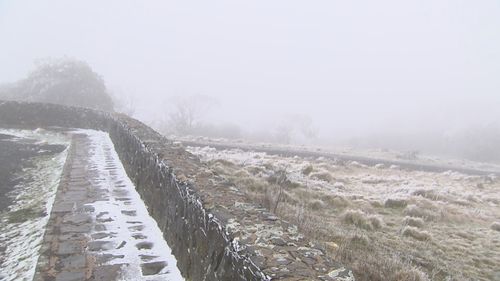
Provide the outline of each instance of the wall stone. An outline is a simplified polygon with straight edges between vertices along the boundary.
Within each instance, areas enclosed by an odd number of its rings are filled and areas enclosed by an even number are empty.
[[[34,128],[45,127],[85,128],[107,131],[111,138],[129,176],[134,182],[150,213],[164,232],[164,236],[177,260],[179,268],[187,280],[227,281],[250,280],[354,280],[352,272],[327,257],[322,249],[316,246],[298,233],[297,227],[279,219],[260,207],[249,202],[244,195],[212,171],[197,158],[139,121],[120,114],[102,112],[88,109],[49,104],[27,103],[8,101],[0,101],[0,127]]]

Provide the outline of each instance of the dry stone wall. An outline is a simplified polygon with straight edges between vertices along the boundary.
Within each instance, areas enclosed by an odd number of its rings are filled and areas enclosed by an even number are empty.
[[[248,280],[354,280],[352,272],[327,257],[321,249],[300,235],[295,226],[279,219],[262,208],[251,203],[239,191],[200,162],[198,158],[187,152],[180,146],[166,139],[152,129],[140,122],[121,114],[107,113],[88,109],[49,104],[27,103],[8,101],[0,101],[0,127],[36,128],[43,127],[85,128],[100,130],[108,132],[129,176],[134,182],[150,213],[162,230],[165,238],[177,259],[179,268],[187,280],[227,281]]]

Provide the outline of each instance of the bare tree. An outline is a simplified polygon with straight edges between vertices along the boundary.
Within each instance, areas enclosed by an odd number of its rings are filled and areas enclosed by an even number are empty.
[[[212,106],[216,104],[216,100],[208,96],[202,95],[192,95],[190,96],[176,96],[170,99],[167,107],[169,107],[167,125],[166,130],[172,132],[180,134],[187,134],[192,133],[195,126],[200,122],[203,117]]]
[[[287,176],[287,172],[286,168],[281,170],[277,171],[276,181],[276,185],[278,189],[277,192],[276,197],[270,210],[272,213],[276,213],[280,203],[283,201],[283,195],[285,186],[288,179]]]
[[[127,115],[131,117],[136,113],[136,109],[135,105],[136,101],[134,97],[131,95],[127,95],[121,92],[119,94],[113,93],[115,94],[111,94],[112,99],[114,104],[114,108],[116,112],[122,113]]]
[[[310,139],[315,138],[317,134],[317,129],[313,125],[312,119],[306,115],[296,114],[292,114],[284,117],[276,128],[275,131],[275,138],[278,142],[287,144],[291,143],[293,139],[298,137],[302,137]]]

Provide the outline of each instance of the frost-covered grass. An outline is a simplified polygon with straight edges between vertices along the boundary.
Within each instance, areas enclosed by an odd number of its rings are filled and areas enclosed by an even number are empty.
[[[298,225],[303,233],[323,244],[330,254],[353,269],[359,280],[497,280],[500,269],[500,238],[498,234],[500,218],[500,181],[494,176],[470,176],[454,172],[437,173],[403,170],[398,167],[387,167],[383,165],[367,166],[360,163],[335,161],[322,158],[306,159],[299,157],[288,158],[253,152],[246,152],[236,149],[219,151],[208,147],[188,147],[189,151],[199,156],[219,174],[225,177],[251,199],[267,207],[276,205],[276,200],[280,200],[276,212],[279,216]],[[281,185],[284,194],[278,199],[274,177],[280,171],[286,171],[287,181]]]
[[[0,214],[0,247],[4,248],[4,255],[0,259],[0,280],[31,280],[35,272],[35,267],[37,262],[46,224],[47,224],[60,177],[67,154],[67,150],[55,155],[49,156],[35,156],[29,160],[31,164],[19,175],[26,179],[16,186],[8,195],[14,201],[8,210]],[[69,139],[62,134],[41,130],[34,131],[18,130],[0,130],[0,133],[16,136],[17,141],[26,141],[32,143],[69,145]]]

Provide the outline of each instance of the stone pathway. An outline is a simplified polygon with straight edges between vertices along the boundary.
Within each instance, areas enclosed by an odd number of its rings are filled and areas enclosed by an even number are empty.
[[[48,224],[36,273],[35,280],[177,280],[183,280],[176,266],[176,262],[156,223],[148,214],[145,206],[125,172],[111,141],[106,133],[89,130],[81,130],[74,133],[69,155]]]

